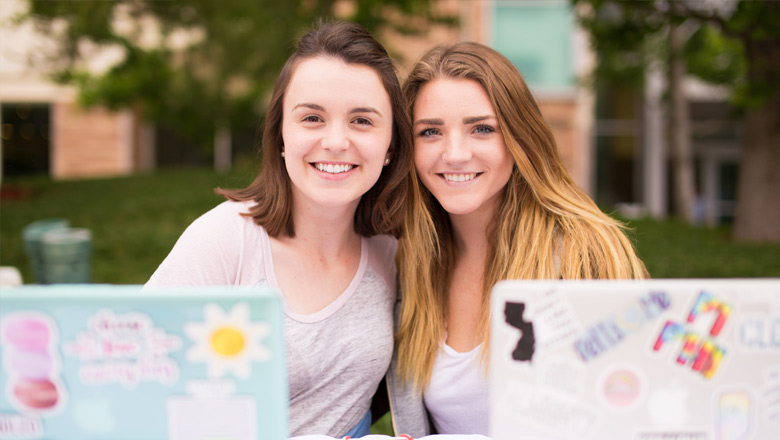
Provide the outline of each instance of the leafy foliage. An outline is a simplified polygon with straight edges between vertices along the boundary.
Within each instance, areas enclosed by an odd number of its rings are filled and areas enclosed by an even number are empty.
[[[718,10],[703,2],[679,0],[651,1],[572,0],[573,5],[577,7],[579,23],[588,31],[599,60],[594,73],[595,77],[606,82],[616,82],[637,86],[642,85],[647,67],[664,58],[666,53],[663,37],[669,22],[683,25],[690,33],[684,51],[688,72],[706,82],[731,87],[733,102],[738,106],[756,108],[780,90],[780,66],[778,58],[780,47],[780,2],[749,1],[725,2],[734,8],[727,11]]]
[[[387,26],[403,32],[420,32],[431,22],[451,22],[453,18],[434,15],[430,0],[358,0],[351,2],[332,0],[203,0],[169,1],[140,0],[44,2],[31,0],[25,18],[58,41],[57,50],[51,54],[51,61],[58,67],[55,77],[62,82],[78,85],[81,102],[86,105],[103,105],[113,109],[131,106],[140,109],[146,118],[173,129],[186,137],[211,140],[216,123],[227,123],[232,127],[252,127],[264,112],[263,100],[267,95],[280,68],[293,49],[295,39],[318,19],[330,19],[340,10],[340,18],[356,21],[376,33]],[[85,66],[88,60],[102,48],[121,53],[121,60],[104,72],[96,73]]]

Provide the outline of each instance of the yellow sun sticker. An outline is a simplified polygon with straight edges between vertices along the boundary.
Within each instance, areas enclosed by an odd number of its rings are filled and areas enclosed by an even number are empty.
[[[270,333],[270,324],[263,322],[251,322],[249,306],[245,303],[237,303],[227,314],[217,304],[209,303],[204,308],[204,322],[190,322],[184,326],[184,331],[187,336],[194,341],[194,346],[189,349],[186,354],[187,360],[192,363],[203,362],[207,363],[207,370],[209,378],[219,378],[231,372],[238,378],[245,379],[251,376],[251,363],[269,360],[271,354],[270,350],[261,343],[262,339]]]

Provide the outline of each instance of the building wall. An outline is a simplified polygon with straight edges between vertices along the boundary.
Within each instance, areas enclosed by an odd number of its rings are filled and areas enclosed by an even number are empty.
[[[83,177],[100,177],[122,175],[133,172],[132,149],[132,137],[133,115],[128,112],[113,113],[101,108],[85,110],[78,108],[73,102],[59,102],[52,105],[52,123],[51,176],[56,179]]]
[[[140,148],[139,136],[134,135],[137,119],[131,111],[110,112],[104,109],[81,110],[76,106],[76,90],[53,83],[44,73],[40,66],[47,66],[44,54],[51,50],[53,44],[46,36],[39,33],[29,24],[19,26],[11,25],[11,17],[24,11],[25,3],[19,0],[2,0],[0,11],[0,93],[0,106],[21,103],[48,103],[51,109],[50,120],[49,174],[56,179],[116,176],[129,174],[137,170],[139,161],[133,160],[134,148]]]

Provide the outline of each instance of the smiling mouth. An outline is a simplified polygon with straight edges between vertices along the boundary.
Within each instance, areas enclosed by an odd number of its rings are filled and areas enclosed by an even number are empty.
[[[474,179],[482,173],[439,173],[445,180],[452,182],[464,182],[469,181]]]
[[[331,174],[338,174],[347,172],[354,168],[357,165],[349,164],[334,164],[314,163],[313,165],[317,170]]]

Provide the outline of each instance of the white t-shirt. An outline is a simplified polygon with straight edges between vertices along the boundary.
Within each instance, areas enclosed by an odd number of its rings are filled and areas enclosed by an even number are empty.
[[[425,405],[431,416],[436,431],[440,434],[478,434],[486,436],[489,434],[489,391],[487,377],[483,366],[480,361],[481,344],[469,352],[457,352],[443,342],[434,361],[430,382],[423,396]]]
[[[351,283],[332,303],[316,313],[304,315],[291,312],[282,296],[290,394],[290,431],[292,436],[319,434],[341,437],[357,424],[368,411],[372,397],[391,360],[393,345],[393,322],[392,315],[396,289],[394,260],[398,242],[388,235],[362,239],[359,267]],[[212,285],[245,286],[263,285],[279,290],[274,271],[269,238],[265,229],[255,223],[251,217],[241,216],[240,212],[247,212],[254,203],[226,201],[200,217],[187,228],[169,254],[145,286],[201,286]]]

